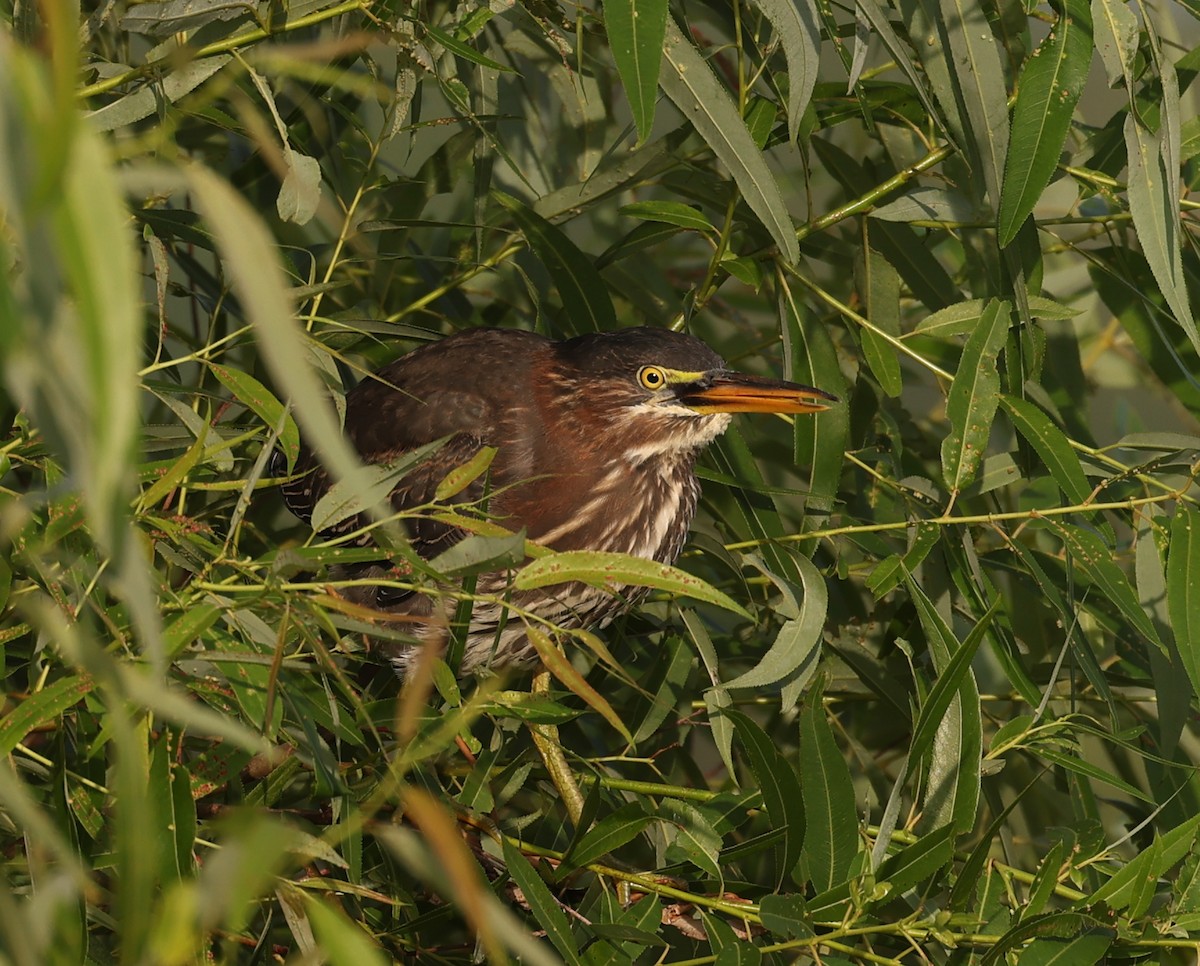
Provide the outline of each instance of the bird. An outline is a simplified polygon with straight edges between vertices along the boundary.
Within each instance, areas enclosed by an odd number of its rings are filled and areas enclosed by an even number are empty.
[[[734,413],[814,413],[828,408],[838,398],[815,387],[733,371],[702,339],[666,328],[640,326],[555,340],[520,328],[470,328],[412,350],[363,380],[345,396],[345,434],[365,463],[387,465],[433,442],[442,444],[397,482],[389,497],[412,549],[429,560],[469,535],[466,530],[427,511],[443,479],[489,446],[496,450],[486,473],[452,498],[461,505],[485,502],[489,519],[555,551],[583,550],[617,552],[672,565],[683,548],[701,493],[694,466],[700,452],[726,430]],[[644,590],[634,587],[600,588],[576,582],[530,590],[512,590],[510,569],[480,575],[458,672],[463,675],[536,665],[539,657],[525,622],[531,617],[559,629],[602,627],[635,603]],[[404,678],[423,652],[445,650],[456,603],[449,595],[395,589],[395,572],[382,553],[378,564],[357,565],[342,595],[411,633],[412,643],[391,647],[390,660]],[[290,476],[274,463],[287,507],[306,524],[335,479],[312,449],[303,443]],[[369,520],[351,519],[322,535],[371,542]]]

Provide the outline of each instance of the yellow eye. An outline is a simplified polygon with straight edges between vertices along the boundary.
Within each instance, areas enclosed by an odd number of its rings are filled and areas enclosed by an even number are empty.
[[[664,370],[656,366],[643,366],[638,371],[637,376],[639,383],[645,388],[652,391],[656,391],[663,388],[666,384],[666,374]]]

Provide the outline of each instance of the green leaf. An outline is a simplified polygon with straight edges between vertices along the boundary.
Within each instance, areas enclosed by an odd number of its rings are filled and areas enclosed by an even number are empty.
[[[1046,465],[1057,484],[1070,501],[1078,505],[1083,503],[1091,497],[1092,490],[1083,471],[1081,462],[1071,447],[1066,436],[1041,409],[1031,402],[1004,394],[1000,400],[1014,425]]]
[[[79,701],[95,687],[91,677],[73,676],[58,679],[23,701],[0,720],[0,756],[6,756],[35,728],[56,718]]]
[[[846,880],[852,860],[858,851],[858,835],[857,806],[854,787],[846,762],[836,743],[825,715],[822,686],[818,685],[809,692],[800,720],[800,742],[799,763],[806,827],[804,846],[808,871],[816,892],[824,892]]]
[[[947,338],[969,334],[977,328],[985,307],[985,299],[970,299],[953,304],[930,314],[920,321],[911,334],[925,335],[937,338]],[[1048,319],[1068,319],[1078,315],[1079,311],[1047,298],[1036,296],[1029,296],[1030,313],[1033,318]]]
[[[656,816],[648,813],[639,802],[629,802],[598,822],[574,844],[564,859],[563,870],[579,868],[596,861],[631,841],[657,820]]]
[[[452,35],[423,20],[421,25],[428,35],[447,50],[479,66],[498,71],[510,73],[516,73],[513,69],[489,58],[480,53],[472,47],[459,40]]]
[[[1021,951],[1020,966],[1092,966],[1102,960],[1112,944],[1114,936],[1111,930],[1097,930],[1066,940],[1036,939]]]
[[[435,491],[434,500],[440,502],[445,501],[457,495],[486,473],[498,451],[495,447],[483,446],[465,463],[449,472],[438,485]]]
[[[1159,138],[1150,133],[1131,110],[1125,118],[1124,131],[1129,164],[1128,181],[1129,207],[1143,254],[1174,318],[1182,326],[1194,348],[1200,352],[1200,336],[1191,309],[1183,271],[1181,229],[1177,198],[1178,170],[1167,170]]]
[[[817,569],[806,557],[795,557],[794,562],[800,574],[804,589],[799,616],[785,622],[770,648],[757,665],[724,685],[727,689],[744,688],[761,688],[784,679],[803,666],[813,657],[819,647],[828,609],[828,591],[823,577]]]
[[[942,443],[942,468],[947,486],[956,494],[973,480],[986,448],[999,397],[1000,381],[996,362],[1007,335],[1011,307],[1007,302],[992,300],[986,306],[978,324],[966,343],[947,401],[947,414],[952,430]]]
[[[274,430],[282,424],[279,440],[289,467],[293,466],[299,453],[300,445],[299,431],[293,418],[273,394],[257,379],[236,369],[210,363],[210,369],[218,379],[238,400],[258,416],[269,430]]]
[[[524,532],[505,536],[487,536],[475,534],[468,535],[428,562],[430,569],[446,577],[462,577],[503,570],[517,566],[525,560],[525,539]]]
[[[164,628],[163,635],[164,649],[168,660],[173,660],[201,634],[210,628],[223,613],[220,607],[210,602],[200,602],[191,606],[172,622]]]
[[[974,826],[980,789],[982,749],[982,725],[979,693],[969,662],[981,641],[991,614],[976,625],[967,643],[960,644],[931,601],[913,579],[906,575],[906,581],[920,620],[939,679],[947,678],[941,689],[935,686],[914,729],[913,748],[909,755],[910,766],[921,756],[926,737],[931,731],[928,788],[925,797],[925,821],[933,828],[948,826],[963,834]]]
[[[346,472],[320,498],[313,509],[310,520],[313,530],[319,533],[336,527],[345,521],[385,503],[399,481],[427,458],[438,451],[447,441],[442,439],[409,451],[392,463],[358,466]]]
[[[1114,604],[1133,628],[1144,636],[1147,641],[1162,650],[1164,647],[1152,623],[1140,605],[1128,579],[1113,560],[1112,552],[1097,535],[1088,530],[1051,520],[1048,524],[1062,539],[1074,562],[1088,579],[1102,591],[1105,599]]]
[[[566,321],[578,331],[608,331],[618,326],[607,286],[591,262],[562,231],[516,199],[497,191],[496,198],[512,215],[534,253],[546,268],[558,289]]]
[[[545,668],[571,691],[598,713],[619,733],[626,742],[632,744],[632,738],[623,719],[615,712],[611,705],[583,676],[567,658],[560,648],[540,629],[532,624],[527,624],[525,630],[528,638]]]
[[[807,109],[818,76],[821,42],[820,22],[814,4],[808,0],[755,0],[755,4],[770,21],[783,48],[786,61],[788,78],[787,112],[789,141],[795,142],[799,132],[799,125]]]
[[[730,172],[750,208],[765,226],[788,263],[793,264],[799,260],[799,248],[795,229],[779,186],[754,142],[728,91],[672,20],[668,17],[664,50],[659,81],[662,88]]]
[[[774,895],[764,895],[759,904],[760,915],[764,928],[782,939],[811,938],[815,934],[809,922],[804,897],[797,894]]]
[[[662,801],[659,808],[660,817],[674,827],[674,838],[669,843],[665,856],[667,863],[684,861],[693,865],[718,882],[722,879],[719,863],[722,841],[721,835],[717,832],[709,815],[690,803],[667,798]]]
[[[1075,107],[1083,90],[1092,56],[1091,22],[1085,0],[1067,0],[1064,11],[1023,68],[1018,84],[998,215],[998,243],[1004,248],[1011,243],[1053,176],[1071,124]]]
[[[865,264],[863,268],[863,293],[867,316],[874,326],[894,337],[900,336],[900,281],[898,273],[880,253],[868,248],[865,253]],[[894,398],[900,395],[902,385],[899,359],[895,345],[869,329],[862,329],[864,355],[873,374],[886,394]]]
[[[687,229],[692,229],[715,234],[717,230],[698,208],[680,202],[660,201],[646,201],[623,205],[619,210],[620,214],[645,220],[661,222]]]
[[[1053,912],[1022,921],[1010,929],[985,953],[980,962],[980,966],[988,966],[1007,961],[1005,954],[1030,940],[1039,937],[1052,937],[1066,940],[1080,937],[1105,928],[1099,920],[1086,914],[1074,912]]]
[[[505,837],[502,844],[505,865],[514,882],[523,894],[533,916],[566,963],[573,964],[581,963],[578,945],[571,931],[569,921],[545,882],[517,847]]]
[[[1072,772],[1106,784],[1123,792],[1141,801],[1153,804],[1154,799],[1131,784],[1122,780],[1111,773],[1088,761],[1075,756],[1063,754],[1044,748],[1038,748],[1036,754],[1042,758]]]
[[[943,188],[919,187],[910,191],[900,198],[879,207],[870,212],[870,217],[884,221],[905,223],[910,222],[949,222],[968,223],[980,220],[981,214],[969,200],[959,192]]]
[[[604,22],[614,63],[625,90],[638,132],[638,143],[647,142],[653,125],[668,12],[668,0],[606,0],[603,6]]]
[[[322,958],[332,966],[385,966],[389,959],[381,948],[360,925],[350,920],[340,909],[305,891],[297,889],[294,894],[303,897],[305,910],[310,921],[315,939],[319,941]]]
[[[230,55],[225,54],[194,60],[177,70],[171,71],[153,85],[144,85],[104,106],[86,114],[89,124],[95,131],[103,133],[125,127],[152,115],[164,103],[175,103],[193,91],[227,66],[232,59]]]
[[[1180,504],[1171,522],[1170,537],[1166,573],[1168,609],[1175,642],[1195,695],[1200,696],[1200,511]]]
[[[784,839],[778,852],[780,859],[777,867],[776,892],[788,878],[801,855],[805,837],[805,818],[802,786],[793,765],[779,751],[771,740],[755,722],[739,711],[726,709],[722,712],[732,723],[736,734],[747,754],[751,770],[761,791],[771,828],[784,831]]]
[[[812,313],[805,313],[782,274],[778,278],[780,283],[779,312],[789,378],[803,384],[816,386],[844,399],[848,390],[838,363],[837,352],[827,329]],[[828,510],[832,508],[839,486],[849,435],[849,414],[846,406],[836,406],[811,418],[800,418],[793,421],[796,465],[810,467],[809,497],[805,505],[808,510]]]
[[[593,551],[567,551],[547,555],[532,562],[517,573],[512,584],[516,590],[527,590],[577,581],[617,593],[627,586],[654,588],[709,603],[749,619],[751,615],[729,597],[704,581],[674,567],[651,560],[620,553]]]
[[[1001,173],[1008,148],[1009,126],[1006,84],[1000,58],[985,9],[971,0],[939,0],[940,19],[948,41],[953,85],[956,98],[965,108],[970,134],[971,163],[981,177],[993,211],[998,210],[1001,191]]]
[[[953,859],[955,829],[947,825],[921,837],[917,842],[904,848],[881,863],[875,874],[876,881],[890,883],[889,895],[895,897],[923,882],[942,869]]]
[[[1185,858],[1194,843],[1200,823],[1200,814],[1185,821],[1175,828],[1158,836],[1159,847],[1153,850],[1144,850],[1123,866],[1106,882],[1087,898],[1088,905],[1103,903],[1115,910],[1125,909],[1132,900],[1139,883],[1160,878]]]
[[[1091,11],[1096,49],[1105,68],[1109,88],[1116,87],[1123,77],[1128,92],[1134,90],[1134,70],[1138,46],[1138,24],[1136,16],[1125,0],[1092,0]]]

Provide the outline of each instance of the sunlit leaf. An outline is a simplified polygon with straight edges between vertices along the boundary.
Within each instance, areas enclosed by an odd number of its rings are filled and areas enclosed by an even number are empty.
[[[1056,169],[1088,71],[1092,57],[1091,17],[1085,0],[1067,0],[1065,7],[1048,34],[1027,62],[1018,81],[998,216],[998,241],[1001,246],[1009,245],[1041,196]]]
[[[638,132],[639,142],[646,142],[653,126],[668,10],[667,0],[608,0],[604,5],[604,23],[611,47],[615,66],[621,77]]]

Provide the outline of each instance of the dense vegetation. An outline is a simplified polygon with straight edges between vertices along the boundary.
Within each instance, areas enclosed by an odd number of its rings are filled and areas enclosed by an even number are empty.
[[[1200,487],[1200,337],[1196,323],[1200,35],[1196,3],[791,0],[440,3],[4,0],[0,52],[0,642],[7,687],[0,718],[0,961],[11,964],[402,961],[960,963],[1193,962],[1200,939]],[[680,567],[703,584],[665,586],[602,635],[563,634],[552,678],[457,679],[446,665],[406,689],[370,653],[370,616],[338,595],[338,565],[365,551],[316,538],[284,510],[266,459],[277,445],[294,456],[301,430],[341,460],[344,501],[366,501],[338,430],[336,402],[365,370],[466,325],[520,326],[559,336],[632,324],[675,326],[702,336],[736,366],[821,386],[844,401],[817,419],[742,418],[701,463],[706,496]],[[470,602],[474,575],[502,560],[523,573],[523,545],[478,515],[477,536],[410,579]],[[561,747],[585,802],[573,816],[534,741]]]

